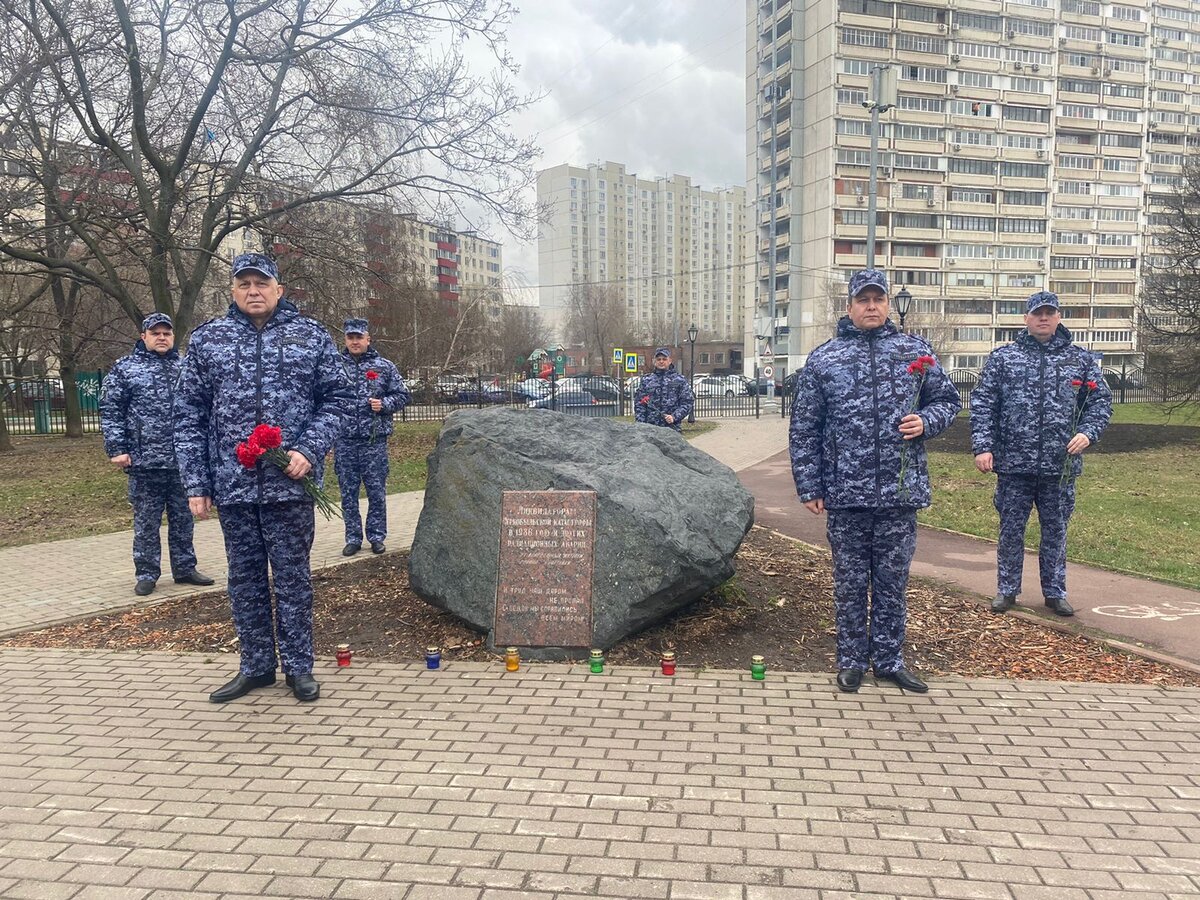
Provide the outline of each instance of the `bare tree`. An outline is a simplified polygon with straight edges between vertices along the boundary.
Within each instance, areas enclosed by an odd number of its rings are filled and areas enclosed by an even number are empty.
[[[599,361],[599,366],[604,367],[613,347],[620,347],[630,342],[630,330],[623,303],[611,286],[591,284],[576,284],[571,287],[566,302],[566,333],[569,340],[583,346],[589,357]]]
[[[1155,195],[1154,199],[1161,208],[1152,214],[1154,253],[1145,257],[1141,293],[1137,307],[1140,344],[1145,352],[1147,370],[1160,379],[1165,398],[1178,404],[1200,401],[1200,164],[1193,160],[1186,164],[1178,190],[1168,194]]]
[[[507,305],[502,308],[498,321],[494,322],[493,342],[499,357],[499,365],[513,371],[517,370],[516,360],[520,358],[528,359],[533,350],[546,347],[550,339],[550,332],[543,322],[540,312],[536,307],[516,305]]]
[[[59,216],[72,235],[59,246],[41,239],[45,223],[30,219],[0,235],[0,254],[95,287],[114,298],[132,321],[139,322],[147,306],[174,315],[177,332],[188,332],[213,264],[228,240],[252,244],[295,210],[334,199],[391,198],[416,212],[451,209],[469,222],[480,208],[514,231],[527,232],[532,221],[525,190],[532,181],[533,144],[512,135],[510,119],[529,103],[509,86],[513,65],[503,47],[504,31],[514,12],[507,0],[370,0],[359,6],[293,0],[239,4],[194,0],[180,5],[142,0],[0,0],[7,28],[0,40],[0,84],[22,86],[0,94],[0,121],[9,121],[25,146],[44,138],[46,109],[62,110],[50,145],[55,153],[81,156],[71,173],[89,178],[103,173],[102,203],[94,202],[89,217]],[[493,51],[496,72],[481,78],[470,73],[460,48],[468,39]],[[129,287],[113,247],[138,262],[149,299]],[[31,167],[25,175],[39,181],[44,173]]]

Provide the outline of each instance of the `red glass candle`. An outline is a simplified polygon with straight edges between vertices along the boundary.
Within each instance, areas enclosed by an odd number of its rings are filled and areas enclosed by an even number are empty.
[[[348,644],[338,644],[336,650],[336,659],[338,667],[346,667],[351,665],[352,652]]]
[[[676,664],[675,653],[672,651],[664,651],[661,656],[661,671],[664,676],[674,676],[676,669]]]

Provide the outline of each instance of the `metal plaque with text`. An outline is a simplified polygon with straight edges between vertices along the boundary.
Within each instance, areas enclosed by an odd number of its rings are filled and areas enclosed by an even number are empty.
[[[595,491],[549,491],[503,491],[501,507],[501,534],[494,632],[496,646],[541,647],[590,647],[592,634],[592,588],[596,511]]]

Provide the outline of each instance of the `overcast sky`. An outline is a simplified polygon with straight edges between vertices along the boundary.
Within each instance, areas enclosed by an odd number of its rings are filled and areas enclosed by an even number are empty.
[[[521,67],[518,88],[546,96],[516,123],[521,134],[536,136],[543,152],[538,169],[566,163],[580,166],[610,160],[645,178],[678,173],[707,188],[745,183],[744,88],[745,6],[743,0],[525,0],[509,34],[509,49]],[[522,269],[530,282],[537,280],[536,242],[523,245],[507,235],[496,235],[504,244],[506,270]]]

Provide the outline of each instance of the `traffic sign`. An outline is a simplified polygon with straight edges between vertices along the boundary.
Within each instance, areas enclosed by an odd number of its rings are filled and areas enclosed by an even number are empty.
[[[768,365],[763,368],[762,372],[765,378],[770,379],[774,376],[774,371],[773,366]]]
[[[624,361],[625,365],[625,372],[630,373],[636,373],[638,370],[638,358],[636,353],[632,353],[625,355]]]
[[[612,351],[612,360],[613,364],[621,364],[624,359],[624,350],[620,348],[614,348]]]

